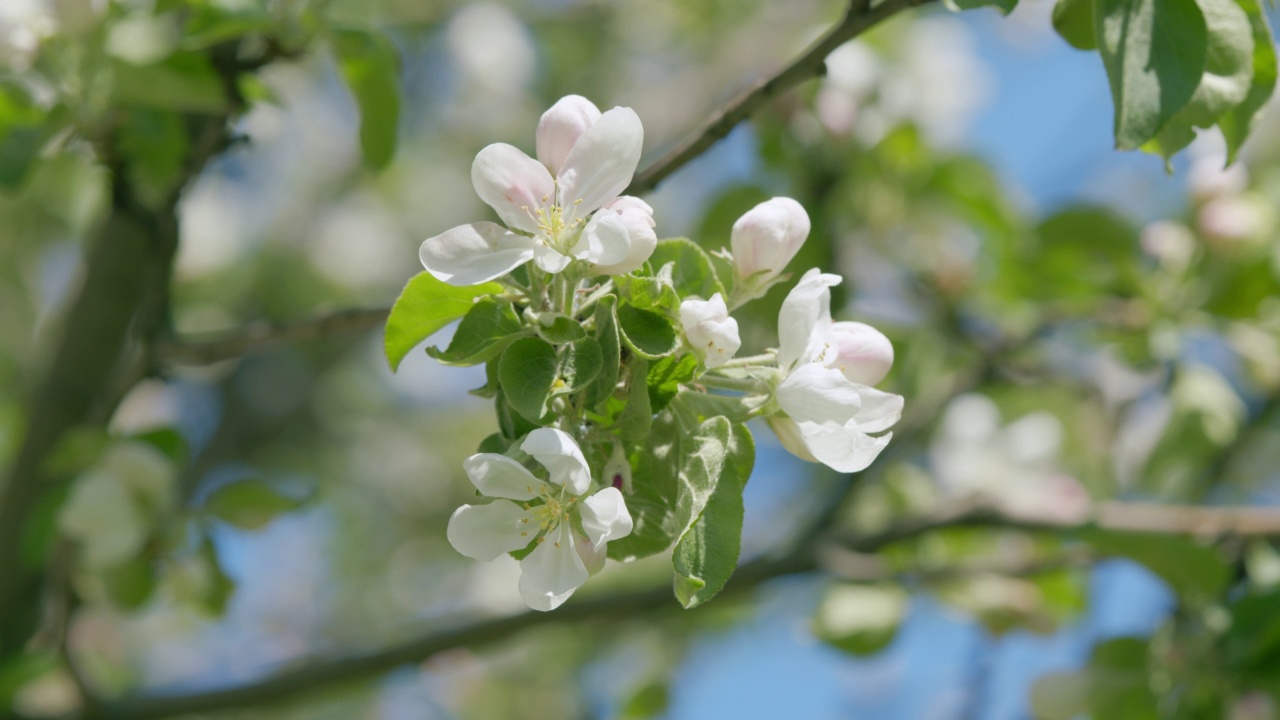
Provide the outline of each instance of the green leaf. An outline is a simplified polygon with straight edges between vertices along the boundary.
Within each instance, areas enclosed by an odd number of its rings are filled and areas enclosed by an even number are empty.
[[[697,372],[699,364],[697,357],[691,354],[686,354],[678,358],[673,355],[665,357],[653,363],[648,372],[646,380],[652,412],[659,412],[666,408],[679,391],[679,384],[691,381]]]
[[[0,187],[12,188],[20,185],[26,177],[30,167],[39,154],[45,139],[45,132],[42,126],[44,114],[24,88],[9,82],[0,82]]]
[[[1095,646],[1090,666],[1081,670],[1048,674],[1036,680],[1031,689],[1030,701],[1035,717],[1041,720],[1068,720],[1085,715],[1101,720],[1156,720],[1156,699],[1151,691],[1147,659],[1148,650],[1146,640],[1138,638],[1116,638]]]
[[[1084,50],[1095,50],[1097,46],[1094,27],[1093,0],[1058,0],[1053,9],[1052,18],[1053,27],[1068,44],[1077,49]]]
[[[1214,548],[1199,544],[1187,538],[1135,533],[1128,533],[1090,529],[1081,532],[1080,537],[1104,554],[1126,557],[1143,565],[1166,581],[1174,591],[1185,598],[1215,599],[1224,592],[1231,577],[1231,569]]]
[[[1253,56],[1254,52],[1252,30],[1248,16],[1234,0],[1196,0],[1204,16],[1208,32],[1205,72],[1191,100],[1162,127],[1156,138],[1143,149],[1162,155],[1166,160],[1195,140],[1195,128],[1210,128],[1217,122],[1219,117],[1244,101],[1249,91],[1253,74]]]
[[[599,375],[603,362],[603,354],[600,344],[592,338],[585,338],[561,348],[556,379],[553,384],[552,395],[570,394],[584,388]]]
[[[203,508],[206,513],[240,529],[254,531],[265,527],[279,514],[293,510],[304,504],[305,500],[285,495],[261,479],[246,479],[229,483],[218,488],[204,501]]]
[[[676,533],[675,500],[678,494],[680,449],[683,433],[669,413],[664,413],[652,422],[652,429],[644,436],[644,443],[640,450],[629,458],[632,469],[632,491],[626,495],[627,508],[633,520],[633,530],[628,536],[607,544],[608,558],[623,561],[647,557],[663,551],[670,546]],[[642,391],[642,395],[647,405],[647,394]]]
[[[412,278],[394,304],[387,321],[384,337],[384,351],[393,373],[411,349],[452,321],[469,313],[477,297],[501,292],[501,286],[495,283],[459,287],[447,284],[424,271]]]
[[[673,267],[672,276],[674,287],[681,298],[694,294],[707,300],[716,293],[725,294],[725,290],[713,264],[710,255],[695,243],[686,238],[673,238],[659,241],[649,261],[655,267],[661,268],[671,263]]]
[[[113,604],[125,609],[136,609],[142,606],[150,597],[156,586],[156,574],[152,559],[145,554],[133,558],[120,565],[112,567],[100,573],[100,578]]]
[[[749,419],[752,408],[742,397],[731,395],[723,395],[693,391],[684,391],[678,393],[670,402],[670,407],[682,424],[687,428],[696,427],[709,418],[722,415],[734,423],[744,423]],[[768,398],[762,398],[759,402],[764,402]]]
[[[677,598],[687,610],[707,601],[722,589],[736,568],[739,555],[744,511],[742,493],[754,465],[754,443],[749,431],[742,425],[732,425],[722,416],[705,421],[694,440],[700,444],[686,467],[682,478],[688,487],[693,520],[677,542],[672,558],[675,571],[674,588]],[[699,508],[698,501],[709,488],[709,492]]]
[[[212,616],[219,617],[225,613],[226,607],[237,585],[226,573],[220,561],[213,543],[207,535],[203,535],[201,543],[199,558],[204,562],[209,574],[207,582],[203,589],[203,595],[198,600],[201,609]]]
[[[993,7],[999,11],[1002,15],[1008,15],[1017,5],[1017,0],[944,0],[944,3],[949,10],[956,12],[984,7]]]
[[[813,630],[815,635],[828,644],[850,654],[861,656],[877,653],[892,642],[907,611],[910,597],[901,587],[889,584],[873,585],[838,583],[828,588],[814,617]]]
[[[666,712],[669,706],[669,690],[665,683],[653,682],[645,685],[633,693],[622,705],[619,715],[619,720],[643,720],[660,716]]]
[[[156,210],[166,204],[177,190],[184,171],[190,144],[182,116],[176,112],[139,108],[128,113],[120,128],[119,142],[128,160],[125,170],[134,192],[146,207]]]
[[[1249,19],[1253,39],[1252,78],[1247,95],[1241,103],[1221,117],[1218,122],[1228,145],[1228,163],[1232,162],[1251,131],[1259,110],[1266,105],[1273,93],[1277,80],[1277,58],[1275,44],[1267,18],[1258,0],[1236,0]]]
[[[666,315],[674,315],[679,312],[680,298],[675,289],[671,275],[672,269],[663,269],[667,272],[654,275],[624,275],[615,277],[615,282],[621,294],[631,306],[646,310],[653,310]]]
[[[488,297],[482,297],[472,305],[460,323],[446,350],[441,351],[435,346],[427,348],[427,354],[445,365],[456,366],[468,366],[486,362],[497,355],[509,344],[527,332],[509,301]],[[462,298],[459,302],[470,302]]]
[[[530,432],[540,427],[536,422],[532,422],[526,419],[513,409],[505,394],[499,390],[495,397],[495,408],[498,419],[500,432],[509,443],[524,437]]]
[[[621,345],[614,310],[617,298],[611,294],[600,299],[595,309],[594,318],[596,330],[595,338],[602,350],[601,360],[602,364],[601,371],[586,394],[585,403],[588,408],[602,409],[604,404],[612,397],[619,380],[621,356]]]
[[[557,379],[558,361],[554,347],[542,339],[531,337],[526,337],[517,340],[508,346],[501,356],[498,373],[504,395],[514,410],[529,421],[537,423],[547,412],[547,403],[552,394],[553,387]]]
[[[345,30],[334,33],[334,46],[340,71],[353,95],[360,112],[360,139],[366,167],[376,171],[386,167],[394,156],[397,141],[400,107],[399,78],[399,59],[394,46],[386,36],[375,32],[359,30]]]
[[[624,304],[618,307],[616,313],[622,341],[637,355],[650,359],[655,359],[673,353],[679,344],[679,336],[671,322],[664,316],[651,311]]]
[[[228,98],[221,78],[205,55],[197,53],[177,53],[157,64],[139,66],[120,61],[113,63],[114,81],[112,91],[114,101],[122,105],[184,112],[216,115],[227,111]]]
[[[1154,137],[1168,120],[1191,100],[1204,72],[1208,40],[1205,18],[1195,0],[1094,0],[1095,33],[1110,83],[1115,109],[1115,138],[1118,149],[1136,149]]]
[[[617,421],[617,425],[622,438],[630,442],[642,442],[649,434],[653,419],[654,413],[650,405],[650,395],[647,387],[648,361],[636,356],[629,361],[628,400]]]
[[[577,341],[585,338],[587,334],[582,325],[573,319],[565,315],[557,313],[543,313],[538,317],[537,334],[544,339],[553,344],[560,345]]]

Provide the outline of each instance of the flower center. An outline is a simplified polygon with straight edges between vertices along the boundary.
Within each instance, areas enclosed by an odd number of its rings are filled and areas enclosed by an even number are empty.
[[[568,522],[573,505],[578,501],[576,497],[565,498],[566,491],[562,486],[558,493],[553,494],[549,488],[542,490],[540,494],[543,504],[535,506],[525,504],[534,522],[538,523],[539,542],[549,535],[563,522]]]
[[[562,254],[568,254],[585,224],[585,218],[566,215],[565,208],[556,203],[548,203],[550,196],[542,197],[543,207],[531,209],[526,205],[521,207],[535,222],[542,240],[553,249]],[[574,201],[574,207],[581,203],[581,199]]]

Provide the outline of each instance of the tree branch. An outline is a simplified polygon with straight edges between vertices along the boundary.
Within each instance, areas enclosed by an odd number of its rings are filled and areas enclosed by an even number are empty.
[[[873,6],[869,0],[851,0],[850,6],[839,23],[810,46],[803,54],[772,76],[758,81],[714,113],[698,131],[676,146],[640,173],[624,193],[636,195],[651,191],[666,178],[728,135],[732,129],[768,102],[804,81],[822,73],[824,60],[836,48],[902,11],[926,4],[931,0],[885,0]]]
[[[159,343],[152,349],[156,361],[172,364],[208,364],[237,357],[260,348],[283,343],[307,342],[334,335],[366,331],[384,324],[389,312],[389,308],[370,308],[366,309],[345,309],[317,315],[295,323],[274,323],[261,321],[237,330],[172,340]]]
[[[1069,531],[1095,527],[1113,530],[1213,537],[1280,536],[1280,508],[1216,508],[1148,505],[1139,503],[1109,502],[1098,504],[1095,521],[1078,523],[1007,514],[972,504],[903,520],[880,532],[808,536],[796,549],[783,557],[758,559],[740,566],[719,599],[741,596],[776,578],[822,570],[853,580],[904,580],[935,581],[984,572],[1024,575],[1080,567],[1095,559],[1093,553],[1069,551],[1060,557],[1032,560],[1019,564],[993,564],[919,572],[895,572],[854,562],[855,557],[947,527],[980,526],[1038,531]],[[551,613],[528,612],[504,618],[480,620],[437,631],[384,650],[311,664],[283,672],[261,681],[222,690],[185,695],[132,697],[104,704],[96,713],[76,716],[85,720],[107,719],[153,720],[183,714],[197,714],[238,707],[261,705],[297,696],[318,687],[359,680],[457,648],[477,648],[506,639],[529,628],[657,612],[677,612],[669,586],[646,590],[582,597]]]

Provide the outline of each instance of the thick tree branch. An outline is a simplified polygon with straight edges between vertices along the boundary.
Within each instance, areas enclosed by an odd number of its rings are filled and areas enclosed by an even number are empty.
[[[1032,574],[1084,566],[1096,557],[1086,550],[1014,565],[982,565],[933,571],[895,572],[859,561],[859,556],[948,527],[979,526],[1037,531],[1068,531],[1094,528],[1179,535],[1224,537],[1280,536],[1280,508],[1213,508],[1111,502],[1099,504],[1095,520],[1084,524],[1005,514],[978,505],[963,505],[933,514],[903,520],[880,532],[810,536],[785,557],[757,559],[740,567],[718,600],[746,594],[772,579],[821,570],[852,580],[945,580],[977,573]],[[77,716],[86,720],[125,718],[144,720],[270,703],[294,697],[322,686],[361,680],[454,648],[476,648],[507,639],[526,629],[553,624],[568,624],[657,612],[680,612],[667,586],[642,591],[617,593],[579,598],[550,613],[528,612],[504,618],[481,620],[434,632],[385,650],[328,661],[318,661],[259,682],[216,691],[184,695],[127,698],[101,706],[94,714]]]
[[[307,342],[337,335],[366,331],[384,324],[389,312],[389,308],[371,308],[367,309],[345,309],[317,315],[293,324],[258,322],[237,330],[162,342],[153,347],[153,354],[156,360],[164,363],[189,364],[208,364],[237,357],[260,348],[278,344]]]
[[[672,149],[640,173],[625,192],[635,195],[651,191],[666,178],[728,135],[733,128],[770,101],[804,81],[822,73],[825,58],[839,46],[900,12],[926,4],[931,0],[886,0],[872,6],[868,0],[853,0],[841,21],[815,42],[800,56],[773,75],[757,82],[714,113],[698,131]]]

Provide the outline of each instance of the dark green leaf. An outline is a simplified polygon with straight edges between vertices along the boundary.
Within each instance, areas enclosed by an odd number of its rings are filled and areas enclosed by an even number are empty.
[[[510,344],[502,354],[499,366],[499,379],[505,396],[512,408],[529,421],[537,423],[547,412],[547,404],[557,379],[558,361],[554,347],[545,341],[535,337],[524,337]]]
[[[435,347],[429,347],[426,352],[444,365],[467,366],[485,362],[497,356],[507,345],[526,333],[526,329],[515,312],[510,302],[490,297],[483,297],[471,305],[460,323],[446,350],[442,351]],[[458,305],[471,300],[465,298],[458,298]],[[443,312],[444,302],[436,306]]]
[[[1117,532],[1100,530],[1089,530],[1081,532],[1081,538],[1104,554],[1126,557],[1143,565],[1166,581],[1174,591],[1186,598],[1215,599],[1225,590],[1231,576],[1231,570],[1213,547],[1202,545],[1186,538],[1147,534]]]
[[[0,82],[0,187],[17,187],[23,182],[33,161],[37,158],[44,142],[45,132],[42,126],[44,115],[25,89],[8,82]]]
[[[956,12],[984,7],[993,7],[999,11],[1002,15],[1008,15],[1017,5],[1017,0],[944,0],[945,5],[951,10]]]
[[[691,354],[686,354],[678,358],[673,355],[665,357],[653,363],[649,369],[646,381],[650,400],[650,406],[653,412],[659,412],[666,408],[679,390],[679,385],[690,381],[697,372],[699,364],[697,357]]]
[[[1052,15],[1052,24],[1060,36],[1072,47],[1082,50],[1095,50],[1097,46],[1094,27],[1093,8],[1093,0],[1057,0]]]
[[[558,313],[544,313],[539,316],[536,330],[538,335],[552,344],[560,345],[577,341],[584,338],[588,335],[580,323],[569,317]]]
[[[675,500],[679,492],[679,462],[681,455],[682,432],[669,413],[662,413],[653,423],[640,450],[629,458],[632,468],[632,491],[626,495],[626,504],[633,521],[633,530],[627,537],[607,543],[608,557],[615,560],[632,560],[650,556],[663,551],[670,546],[676,533]],[[647,405],[647,394],[642,391],[642,395]]]
[[[366,166],[376,171],[384,168],[394,156],[397,140],[400,106],[399,79],[399,58],[390,40],[380,33],[358,30],[343,30],[334,34],[334,46],[341,72],[355,99],[360,112],[360,140]]]
[[[205,55],[196,53],[178,53],[157,64],[139,66],[119,61],[113,63],[114,83],[112,91],[115,101],[122,105],[192,113],[217,114],[225,112],[228,106],[228,97],[222,80]]]
[[[384,338],[384,351],[393,372],[412,348],[452,321],[467,314],[472,308],[477,297],[500,292],[502,287],[495,283],[458,287],[447,284],[424,271],[410,280],[393,306],[387,321]]]
[[[182,116],[176,112],[139,108],[128,113],[120,128],[120,145],[129,160],[125,169],[134,192],[146,207],[157,209],[166,204],[177,190],[182,177],[190,144]]]
[[[669,263],[673,264],[672,279],[675,289],[681,297],[696,295],[708,300],[716,293],[725,294],[725,290],[714,266],[710,255],[695,243],[686,238],[673,238],[659,241],[649,261],[654,267],[661,268]]]
[[[1251,131],[1258,112],[1272,96],[1277,80],[1277,58],[1275,44],[1267,18],[1261,6],[1260,0],[1237,0],[1239,5],[1246,13],[1249,19],[1254,43],[1252,62],[1252,78],[1248,93],[1239,105],[1219,118],[1218,123],[1226,139],[1228,148],[1228,162],[1232,162]]]
[[[552,395],[568,394],[583,389],[597,377],[601,371],[603,354],[599,343],[591,337],[561,347],[558,369],[558,376],[553,384]]]
[[[301,506],[306,500],[287,496],[261,479],[246,479],[229,483],[218,488],[205,500],[203,508],[206,513],[238,528],[251,531],[263,528],[279,514],[293,510]]]
[[[156,586],[156,575],[152,559],[146,555],[140,555],[102,572],[100,578],[113,604],[125,609],[136,609],[142,606],[150,597]]]
[[[629,373],[628,388],[628,401],[618,418],[617,425],[622,438],[630,442],[643,442],[649,433],[654,414],[650,404],[650,397],[647,386],[648,361],[643,358],[635,357],[628,364]]]
[[[1115,138],[1118,149],[1135,149],[1152,139],[1168,120],[1189,102],[1200,83],[1205,67],[1208,38],[1205,18],[1195,0],[1094,0],[1095,34],[1111,86],[1115,113]]]
[[[617,317],[621,338],[628,348],[642,357],[654,359],[671,354],[678,347],[679,337],[673,325],[666,317],[654,312],[623,304],[617,308]]]
[[[619,381],[621,354],[621,347],[616,318],[614,312],[617,297],[609,295],[601,299],[596,306],[594,316],[596,330],[595,337],[602,350],[601,371],[586,394],[585,403],[588,408],[600,409],[613,394]]]

